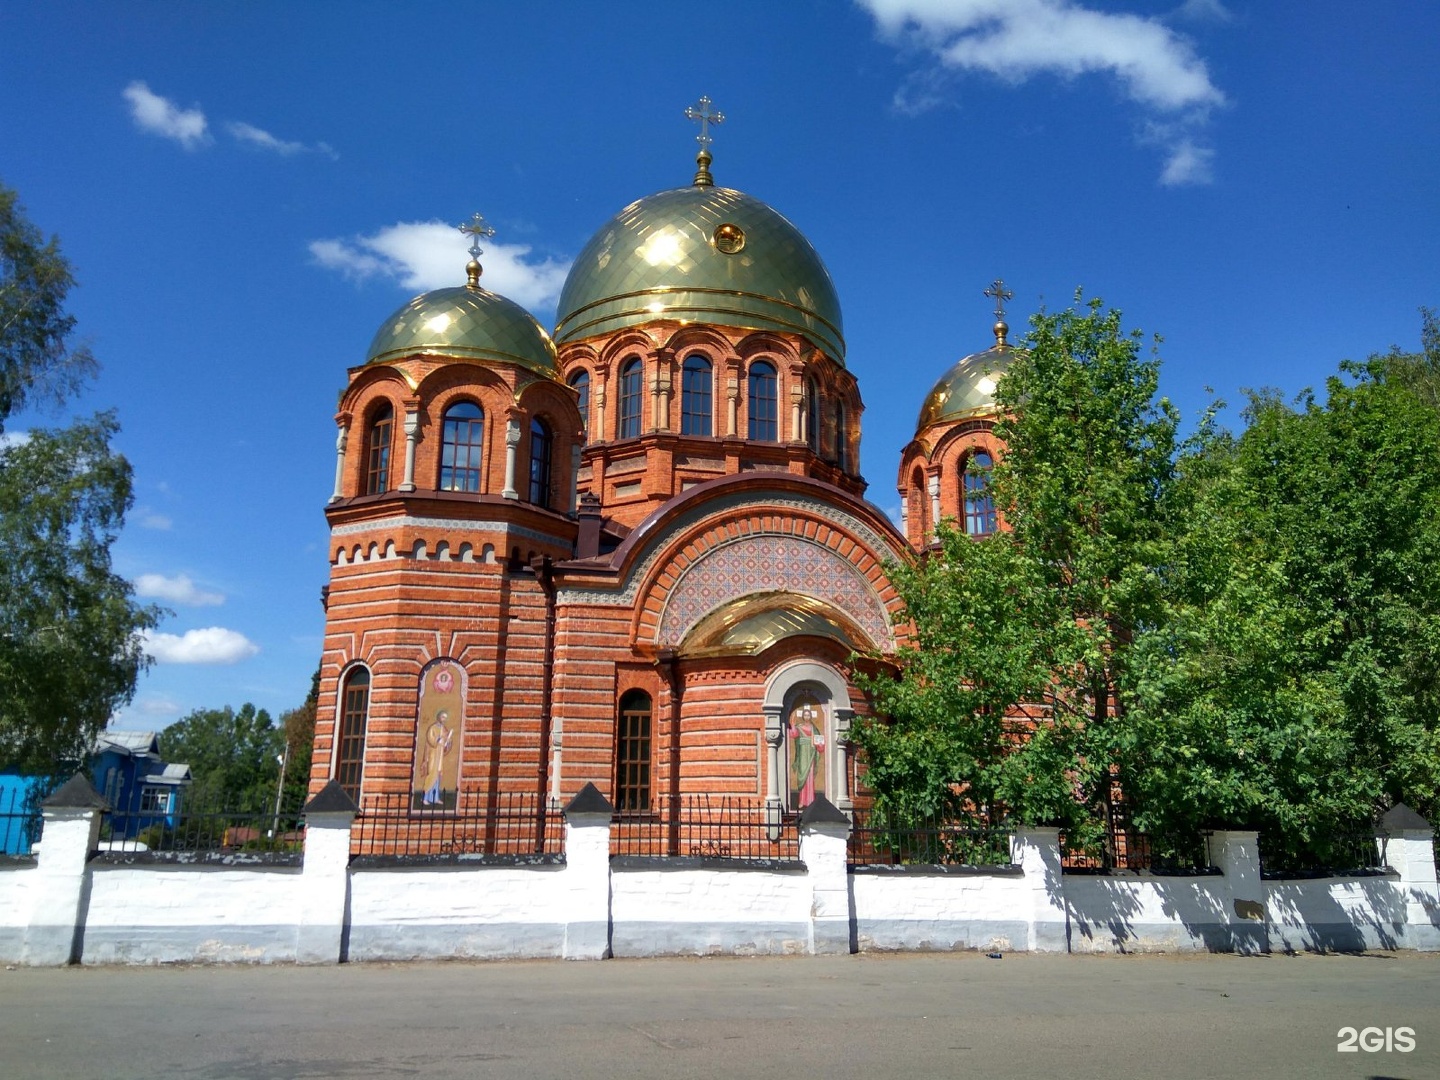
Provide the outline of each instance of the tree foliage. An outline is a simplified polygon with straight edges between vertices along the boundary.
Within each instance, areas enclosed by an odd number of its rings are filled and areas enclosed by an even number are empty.
[[[1440,809],[1440,336],[1432,312],[1424,312],[1424,351],[1344,364],[1321,402],[1306,394],[1292,409],[1272,393],[1253,394],[1238,438],[1217,427],[1213,408],[1183,444],[1174,410],[1157,395],[1159,360],[1140,356],[1140,335],[1122,331],[1118,314],[1093,301],[1085,309],[1040,315],[997,391],[1006,451],[993,471],[993,490],[1005,529],[980,543],[942,522],[936,547],[915,563],[891,568],[915,637],[899,656],[899,675],[864,680],[881,717],[856,728],[880,809],[902,815],[943,810],[1063,824],[1079,838],[1099,834],[1116,790],[1136,824],[1159,834],[1217,826],[1260,828],[1281,847],[1323,855],[1332,838],[1400,800],[1433,817]]]
[[[268,711],[246,702],[238,711],[230,707],[194,710],[161,733],[161,752],[167,761],[184,762],[191,767],[193,781],[189,797],[195,804],[230,809],[262,810],[273,804],[279,780],[279,760],[285,749],[285,731],[275,725]]]
[[[61,404],[93,375],[97,365],[88,348],[70,343],[76,319],[65,312],[65,298],[75,282],[67,260],[60,254],[56,238],[45,241],[41,233],[23,215],[15,192],[0,184],[0,431],[8,417],[28,404]]]
[[[78,764],[116,707],[130,701],[138,674],[147,664],[138,635],[156,624],[159,610],[135,604],[129,583],[111,571],[109,551],[132,500],[130,465],[109,447],[118,426],[108,412],[59,430],[36,430],[0,441],[0,761],[38,772],[53,772],[61,763]],[[60,404],[92,371],[95,363],[87,350],[69,344],[75,321],[63,309],[73,277],[53,238],[47,243],[20,212],[14,193],[0,186],[0,432],[15,410],[29,404]]]

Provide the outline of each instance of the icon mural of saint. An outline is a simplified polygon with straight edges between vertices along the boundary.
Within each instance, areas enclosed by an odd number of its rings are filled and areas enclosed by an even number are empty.
[[[804,695],[796,700],[790,711],[786,727],[789,755],[790,806],[795,809],[803,808],[813,801],[817,793],[823,793],[825,789],[825,746],[824,715],[817,699],[810,695]]]
[[[456,808],[460,759],[461,718],[463,714],[464,682],[463,670],[454,662],[444,661],[431,666],[422,675],[419,715],[417,721],[414,766],[412,774],[412,805],[413,809],[446,810]]]

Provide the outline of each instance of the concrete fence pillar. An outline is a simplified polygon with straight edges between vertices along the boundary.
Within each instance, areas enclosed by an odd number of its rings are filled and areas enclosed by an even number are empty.
[[[1011,839],[1011,861],[1022,868],[1029,897],[1027,916],[1029,928],[1025,947],[1032,952],[1063,952],[1068,950],[1067,916],[1061,862],[1060,829],[1048,827],[1025,827],[1016,830]]]
[[[1223,885],[1217,890],[1223,909],[1220,916],[1221,925],[1229,927],[1229,947],[1238,953],[1248,955],[1269,952],[1268,917],[1264,904],[1265,894],[1260,869],[1257,831],[1229,830],[1212,832],[1210,841],[1212,862],[1221,871]]]
[[[1382,817],[1380,827],[1385,843],[1386,864],[1398,873],[1405,906],[1405,930],[1400,945],[1422,951],[1440,951],[1440,887],[1437,883],[1433,828],[1422,816],[1404,804],[1398,804]]]
[[[604,959],[611,955],[610,936],[611,887],[610,876],[610,833],[614,807],[592,783],[587,783],[565,808],[565,868],[562,872],[568,898],[563,956],[567,959]]]
[[[349,911],[349,867],[351,827],[358,808],[353,800],[333,779],[302,809],[305,819],[304,861],[300,880],[301,900],[296,952],[296,962],[303,964],[333,964],[344,960],[345,932]]]
[[[822,794],[817,796],[801,813],[799,821],[800,858],[805,864],[812,891],[810,952],[818,954],[851,952],[853,912],[850,895],[847,862],[847,844],[850,827],[850,819]]]
[[[89,890],[88,860],[98,843],[102,812],[109,805],[94,789],[86,777],[78,773],[42,802],[43,829],[30,896],[32,902],[28,926],[24,934],[21,959],[24,963],[41,967],[80,963]]]

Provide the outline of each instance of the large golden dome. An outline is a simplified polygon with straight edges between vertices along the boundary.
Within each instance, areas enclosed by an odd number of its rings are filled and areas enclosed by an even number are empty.
[[[844,345],[840,307],[833,283],[817,252],[793,224],[765,203],[733,189],[697,185],[656,193],[626,207],[598,231],[575,260],[559,299],[555,339],[561,344],[664,318],[802,335],[837,362],[844,363]]]
[[[996,409],[995,392],[997,381],[1008,370],[1015,349],[1002,341],[986,350],[964,357],[946,372],[927,395],[917,422],[917,434],[937,423],[962,419],[992,412]]]
[[[555,346],[546,331],[524,308],[502,296],[477,287],[461,286],[434,290],[416,297],[389,317],[378,330],[368,351],[366,363],[396,359],[415,354],[452,357],[517,364],[545,377],[558,377]]]

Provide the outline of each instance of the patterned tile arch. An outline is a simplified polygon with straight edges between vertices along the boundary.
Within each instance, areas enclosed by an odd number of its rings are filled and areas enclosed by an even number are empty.
[[[726,603],[754,593],[786,590],[826,601],[846,612],[878,645],[890,643],[889,621],[884,607],[869,580],[850,561],[828,546],[793,535],[776,532],[749,535],[711,548],[682,572],[666,599],[656,639],[664,645],[678,645],[689,630],[707,614]]]

